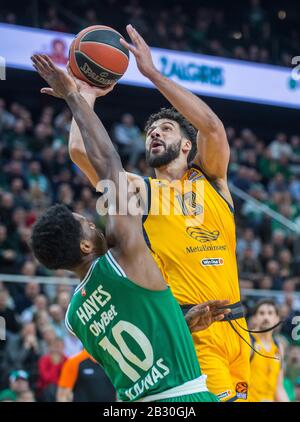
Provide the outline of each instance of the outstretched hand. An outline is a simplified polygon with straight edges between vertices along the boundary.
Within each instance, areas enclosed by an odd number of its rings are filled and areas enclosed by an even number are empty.
[[[104,96],[111,92],[114,88],[117,82],[105,87],[100,87],[102,88],[92,85],[91,85],[86,82],[81,80],[74,75],[71,70],[70,67],[69,62],[67,66],[67,71],[68,73],[73,79],[76,84],[77,88],[80,93],[84,95],[84,97],[88,96],[92,97],[96,99],[96,98]],[[54,91],[51,87],[46,87],[41,89],[41,93],[49,95],[56,97],[60,97]]]
[[[61,69],[56,66],[50,58],[46,55],[36,54],[31,57],[32,62],[34,67],[42,78],[49,84],[51,88],[44,88],[40,91],[47,93],[56,97],[66,99],[68,95],[74,92],[78,92],[77,86],[73,78],[67,73]],[[48,91],[52,88],[51,92]]]
[[[222,321],[227,314],[231,312],[231,310],[225,307],[230,304],[228,300],[211,300],[194,306],[186,313],[185,318],[191,332],[193,332],[207,329],[211,324],[218,321]]]
[[[130,44],[122,38],[120,39],[120,43],[130,51],[135,57],[138,68],[143,75],[149,78],[154,74],[158,72],[153,63],[150,48],[147,44],[143,38],[138,32],[132,25],[127,25],[126,28],[128,34],[131,40],[132,44]]]

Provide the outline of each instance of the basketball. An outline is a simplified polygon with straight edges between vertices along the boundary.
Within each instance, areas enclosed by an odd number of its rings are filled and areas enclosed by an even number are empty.
[[[108,86],[117,81],[122,77],[128,67],[129,59],[129,50],[121,44],[119,40],[123,38],[121,34],[112,28],[100,25],[95,25],[86,28],[79,32],[71,44],[69,52],[69,62],[72,73],[78,78],[94,86],[103,87]]]

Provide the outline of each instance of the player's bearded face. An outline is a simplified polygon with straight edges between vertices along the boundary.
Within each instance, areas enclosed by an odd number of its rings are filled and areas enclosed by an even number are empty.
[[[149,147],[146,151],[146,160],[149,166],[156,168],[163,166],[168,164],[179,157],[181,149],[181,145],[182,137],[177,142],[167,143],[161,139],[153,140]],[[159,151],[156,151],[156,145],[159,145]]]

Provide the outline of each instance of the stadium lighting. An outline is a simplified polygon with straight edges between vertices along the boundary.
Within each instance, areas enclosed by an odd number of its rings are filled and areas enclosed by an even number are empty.
[[[233,33],[233,38],[238,40],[242,38],[242,33],[238,31],[237,31]]]
[[[286,18],[287,15],[285,10],[280,10],[278,13],[278,18],[281,20],[287,19]]]

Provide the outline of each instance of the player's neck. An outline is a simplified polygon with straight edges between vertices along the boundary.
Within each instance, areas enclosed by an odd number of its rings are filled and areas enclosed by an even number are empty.
[[[262,342],[266,344],[268,344],[272,343],[273,339],[272,331],[264,333],[260,333],[259,336],[259,337]]]
[[[96,255],[94,254],[90,254],[84,257],[83,257],[81,262],[74,270],[75,274],[77,275],[80,280],[83,280],[87,273],[93,262],[96,258]]]
[[[178,158],[174,160],[170,163],[164,166],[155,169],[156,178],[160,179],[164,179],[169,181],[171,182],[172,181],[181,179],[188,169],[188,165],[185,157],[184,162],[179,156]]]

